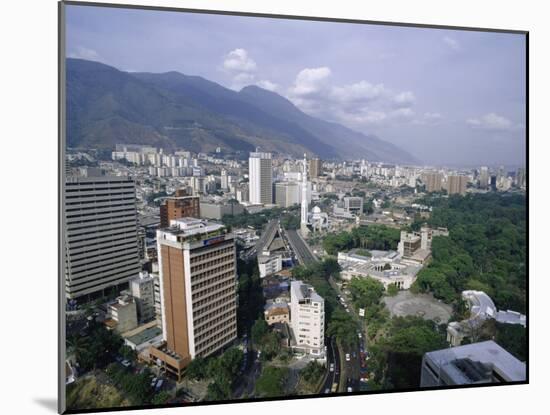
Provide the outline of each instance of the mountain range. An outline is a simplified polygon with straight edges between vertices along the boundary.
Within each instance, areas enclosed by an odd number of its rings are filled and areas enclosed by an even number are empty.
[[[180,148],[198,152],[209,152],[219,147],[232,151],[252,151],[258,147],[263,150],[298,156],[306,153],[326,159],[354,159],[365,158],[371,161],[381,161],[406,164],[418,162],[413,156],[398,147],[375,136],[357,132],[339,124],[319,119],[304,113],[282,95],[254,86],[247,86],[237,92],[201,77],[185,75],[178,72],[156,73],[125,72],[99,62],[68,58],[66,67],[67,95],[67,146],[79,148],[113,148],[116,143],[148,144],[170,150]]]

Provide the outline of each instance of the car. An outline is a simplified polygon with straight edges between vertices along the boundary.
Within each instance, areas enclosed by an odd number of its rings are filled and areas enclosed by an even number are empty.
[[[347,387],[347,392],[350,393],[348,392],[353,392],[353,391],[352,387]]]
[[[353,358],[356,358],[357,356],[356,352],[353,352]]]
[[[351,359],[350,358],[350,354],[348,353],[346,353],[345,357],[346,361],[350,361]]]
[[[333,372],[334,370],[334,363],[331,363],[329,369],[330,372]]]
[[[125,367],[127,368],[131,366],[131,362],[128,360],[126,359],[122,361],[121,364]]]
[[[155,386],[155,390],[158,391],[161,389],[164,382],[164,380],[163,379],[159,379],[156,384]]]
[[[157,382],[157,377],[154,377],[152,380],[150,385],[152,388],[155,387],[155,386]]]
[[[362,337],[362,336],[361,332],[358,332],[357,334],[359,339],[363,338]]]
[[[330,393],[331,389],[330,391],[330,388],[326,388],[324,392],[326,394]]]

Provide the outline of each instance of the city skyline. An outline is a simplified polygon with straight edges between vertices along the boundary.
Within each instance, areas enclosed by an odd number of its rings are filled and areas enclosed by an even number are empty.
[[[68,39],[67,56],[99,61],[127,71],[164,72],[175,70],[190,75],[198,75],[236,90],[246,85],[257,85],[286,97],[303,111],[311,115],[340,123],[362,133],[373,134],[408,151],[426,164],[523,166],[525,157],[525,41],[523,35],[516,34],[337,23],[331,22],[299,21],[234,16],[202,15],[185,13],[71,6],[67,10]],[[311,45],[324,45],[321,50]]]

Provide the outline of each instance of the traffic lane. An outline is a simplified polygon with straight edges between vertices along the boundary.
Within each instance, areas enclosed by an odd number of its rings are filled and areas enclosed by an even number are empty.
[[[360,387],[360,380],[361,376],[360,369],[360,359],[359,348],[351,348],[346,348],[344,353],[349,354],[349,361],[345,358],[346,380],[346,390],[347,392],[351,386],[352,391],[358,391]]]
[[[337,353],[337,348],[334,344],[334,339],[331,337],[327,343],[327,366],[328,374],[322,389],[320,393],[330,393],[332,386],[336,381],[337,384],[337,375],[339,372],[339,364],[338,362],[339,356]],[[333,366],[333,371],[330,370],[332,364]]]

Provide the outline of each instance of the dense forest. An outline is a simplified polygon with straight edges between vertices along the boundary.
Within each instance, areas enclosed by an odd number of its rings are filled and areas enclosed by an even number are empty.
[[[443,226],[449,228],[450,237],[434,237],[432,245],[433,261],[418,274],[418,278],[413,287],[421,291],[432,291],[436,297],[448,302],[458,299],[462,290],[470,289],[482,290],[490,295],[498,309],[511,309],[524,313],[526,309],[527,216],[525,195],[518,195],[489,193],[463,196],[452,196],[448,198],[425,198],[419,202],[433,206],[433,212],[427,223],[432,226]]]

